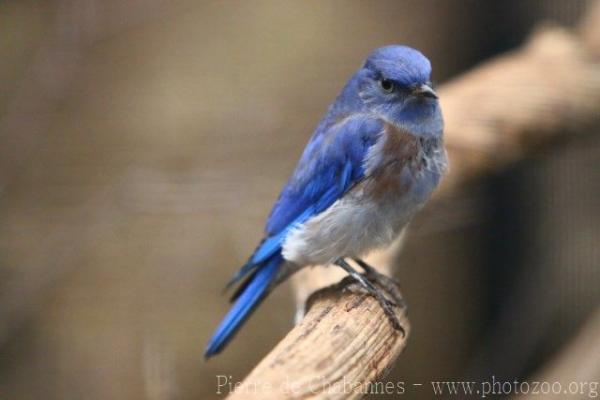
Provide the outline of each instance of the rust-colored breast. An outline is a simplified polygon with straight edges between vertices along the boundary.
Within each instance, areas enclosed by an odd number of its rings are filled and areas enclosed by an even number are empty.
[[[386,124],[384,132],[385,138],[385,142],[382,148],[382,153],[381,164],[372,174],[371,178],[365,188],[365,194],[375,199],[380,199],[384,196],[389,194],[402,195],[411,189],[411,179],[402,179],[403,171],[406,168],[417,171],[421,168],[419,161],[419,154],[420,150],[419,141],[415,136],[391,124]]]

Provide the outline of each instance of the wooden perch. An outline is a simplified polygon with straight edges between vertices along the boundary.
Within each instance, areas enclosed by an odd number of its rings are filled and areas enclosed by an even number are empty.
[[[265,359],[261,362],[244,382],[230,397],[243,399],[322,398],[334,399],[359,398],[370,390],[369,383],[374,381],[390,367],[406,345],[406,337],[392,327],[379,304],[373,297],[360,293],[360,289],[349,276],[339,283],[320,290],[309,299],[309,303],[313,303],[307,315]],[[401,308],[398,315],[407,336],[410,328],[405,314]]]
[[[438,193],[443,194],[458,188],[465,182],[490,171],[503,168],[562,135],[578,130],[600,120],[600,47],[598,43],[600,20],[600,2],[577,34],[557,27],[545,27],[535,32],[522,48],[493,60],[444,85],[439,91],[446,122],[445,136],[450,160],[450,171]],[[373,299],[353,290],[339,291],[339,285],[322,290],[327,286],[340,280],[343,275],[337,268],[313,268],[299,272],[292,280],[300,316],[309,297],[312,303],[306,316],[252,372],[231,395],[229,399],[346,399],[362,397],[369,384],[382,377],[406,346],[406,338],[392,330],[382,311]],[[393,247],[367,258],[371,264],[379,266],[384,273],[391,273],[392,258],[400,246],[400,240]],[[410,328],[403,309],[397,311],[407,333]],[[321,290],[317,296],[310,295]]]

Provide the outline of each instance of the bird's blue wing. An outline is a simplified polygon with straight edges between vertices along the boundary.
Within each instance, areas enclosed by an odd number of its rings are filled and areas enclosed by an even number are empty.
[[[350,117],[322,131],[318,130],[309,143],[302,156],[294,173],[284,188],[273,208],[267,222],[266,231],[268,237],[273,236],[302,221],[324,210],[343,195],[351,186],[363,177],[363,160],[369,147],[374,143],[378,135],[382,130],[382,125],[380,121],[361,115]]]
[[[266,236],[245,265],[232,278],[228,286],[237,282],[274,254],[281,250],[282,244],[289,230],[325,210],[346,193],[350,188],[364,177],[363,162],[369,147],[374,144],[383,129],[383,121],[362,114],[358,114],[345,118],[334,124],[319,126],[307,146],[293,174],[282,191],[271,212],[266,225]]]

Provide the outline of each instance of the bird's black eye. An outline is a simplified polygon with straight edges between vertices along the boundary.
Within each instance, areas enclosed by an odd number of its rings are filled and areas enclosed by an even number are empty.
[[[389,93],[393,92],[395,87],[393,81],[386,79],[381,79],[379,82],[379,84],[384,91]]]

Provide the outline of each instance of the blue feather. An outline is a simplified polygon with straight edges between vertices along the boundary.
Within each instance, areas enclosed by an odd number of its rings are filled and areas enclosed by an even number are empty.
[[[267,222],[267,236],[275,235],[294,223],[297,217],[310,210],[315,214],[323,211],[346,193],[346,191],[364,176],[363,161],[369,147],[374,144],[383,127],[382,121],[364,115],[358,114],[332,125],[326,120],[318,127],[305,150],[294,173],[284,188],[271,213]],[[337,188],[331,193],[332,186]]]
[[[206,359],[219,353],[232,338],[245,321],[268,293],[269,287],[276,276],[283,259],[279,253],[272,257],[258,270],[225,317],[215,332],[208,344],[204,354]]]

